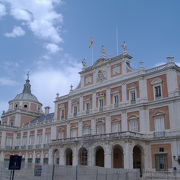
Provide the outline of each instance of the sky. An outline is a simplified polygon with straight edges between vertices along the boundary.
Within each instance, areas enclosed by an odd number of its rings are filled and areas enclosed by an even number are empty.
[[[94,0],[12,0],[0,0],[0,113],[8,108],[8,101],[14,98],[16,94],[21,93],[27,72],[30,71],[30,79],[32,87],[32,92],[44,106],[50,106],[53,111],[56,94],[58,92],[60,96],[69,93],[71,83],[75,89],[79,82],[79,73],[82,67],[81,61],[85,58],[89,66],[92,64],[91,51],[88,44],[91,38],[94,42],[94,61],[100,57],[100,52],[102,44],[106,49],[107,57],[111,57],[116,56],[116,40],[118,40],[118,53],[122,53],[121,45],[124,40],[128,48],[128,54],[133,57],[131,64],[135,70],[139,67],[138,63],[143,60],[145,68],[149,68],[166,62],[166,56],[175,56],[175,62],[180,63],[180,1],[178,0]]]

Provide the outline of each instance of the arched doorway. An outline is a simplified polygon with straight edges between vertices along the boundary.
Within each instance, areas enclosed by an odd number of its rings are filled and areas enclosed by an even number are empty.
[[[142,147],[138,146],[140,145],[135,145],[137,146],[134,146],[133,151],[133,168],[137,168],[140,169],[140,174],[142,177],[143,162],[143,154]]]
[[[121,146],[117,145],[116,144],[113,148],[113,168],[124,168],[124,163],[123,150]]]
[[[73,159],[72,160],[73,154],[73,153],[71,149],[69,148],[65,150],[67,151],[65,152],[66,156],[66,165],[72,165]]]
[[[100,146],[96,148],[95,157],[96,158],[95,161],[95,165],[97,166],[104,167],[104,151],[102,147]]]
[[[79,165],[82,165],[87,166],[88,164],[88,152],[86,148],[81,148],[79,151]]]

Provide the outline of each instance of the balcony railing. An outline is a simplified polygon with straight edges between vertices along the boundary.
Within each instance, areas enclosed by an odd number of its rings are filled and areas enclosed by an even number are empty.
[[[165,137],[165,131],[160,131],[158,132],[154,132],[154,137]]]
[[[41,148],[41,144],[37,144],[36,147],[36,149],[40,149]]]
[[[21,146],[21,149],[26,149],[26,145],[22,145],[24,146]]]
[[[33,145],[28,145],[28,149],[33,149]]]

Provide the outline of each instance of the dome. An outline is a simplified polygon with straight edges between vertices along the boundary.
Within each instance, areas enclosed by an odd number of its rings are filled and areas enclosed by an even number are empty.
[[[14,101],[28,101],[33,102],[40,103],[37,98],[37,97],[30,93],[21,93],[17,95],[16,96],[13,100]]]
[[[16,95],[16,97],[11,101],[25,101],[34,102],[40,104],[41,104],[38,100],[36,96],[34,96],[31,92],[31,87],[29,78],[29,74],[28,77],[28,78],[25,83],[24,86],[22,93]]]

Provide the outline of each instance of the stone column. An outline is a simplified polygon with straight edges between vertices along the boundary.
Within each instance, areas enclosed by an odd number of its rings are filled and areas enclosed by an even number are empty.
[[[106,93],[106,107],[109,108],[111,104],[110,99],[110,88],[107,88]]]
[[[171,97],[175,95],[177,90],[178,90],[178,85],[177,74],[175,70],[170,69],[169,71],[168,69],[167,76],[167,81],[168,95],[169,96]]]
[[[92,96],[92,111],[96,111],[97,107],[96,109],[96,93],[94,92]]]
[[[92,155],[93,157],[93,149],[94,148],[90,147],[88,149],[88,166],[93,166],[93,160],[92,162],[93,158]]]
[[[49,161],[48,159],[48,164],[52,165],[53,163],[53,149],[49,149],[48,157]]]
[[[96,119],[91,119],[91,134],[94,135],[96,134]]]
[[[33,155],[32,159],[32,163],[35,163],[36,155],[35,151],[33,151],[33,153],[32,157]]]
[[[126,84],[124,82],[122,85],[122,102],[124,105],[127,101],[126,88]]]
[[[112,156],[111,152],[112,154],[111,148],[109,144],[106,144],[105,149],[104,158],[105,156],[105,168],[111,168],[112,166]]]
[[[78,164],[78,154],[77,147],[74,147],[73,150],[73,166],[77,166]]]
[[[68,100],[68,118],[72,117],[71,108],[71,100]]]
[[[65,165],[66,164],[65,161],[65,151],[64,153],[65,149],[64,148],[60,148],[59,151],[60,155],[58,156],[60,157],[59,164],[61,165]]]
[[[68,121],[67,126],[67,138],[70,138],[70,123]]]
[[[80,96],[79,109],[80,107],[79,112],[81,115],[83,111],[83,98],[84,97]]]
[[[130,142],[126,141],[124,147],[124,168],[127,169],[133,169],[133,153],[132,146]]]
[[[141,79],[140,77],[139,84],[140,97],[140,101],[143,102],[147,100],[147,84],[146,80],[142,77]]]
[[[110,116],[106,116],[106,132],[104,133],[108,134],[111,133],[111,117]]]
[[[82,120],[80,120],[78,124],[78,137],[81,137],[82,135]]]
[[[149,130],[149,123],[147,123],[147,119],[149,119],[148,109],[147,111],[146,107],[141,107],[139,113],[140,131],[142,133],[147,133]]]
[[[121,117],[122,121],[121,119],[122,124],[121,122],[122,130],[123,131],[127,131],[128,130],[127,117],[126,111],[122,111]]]

